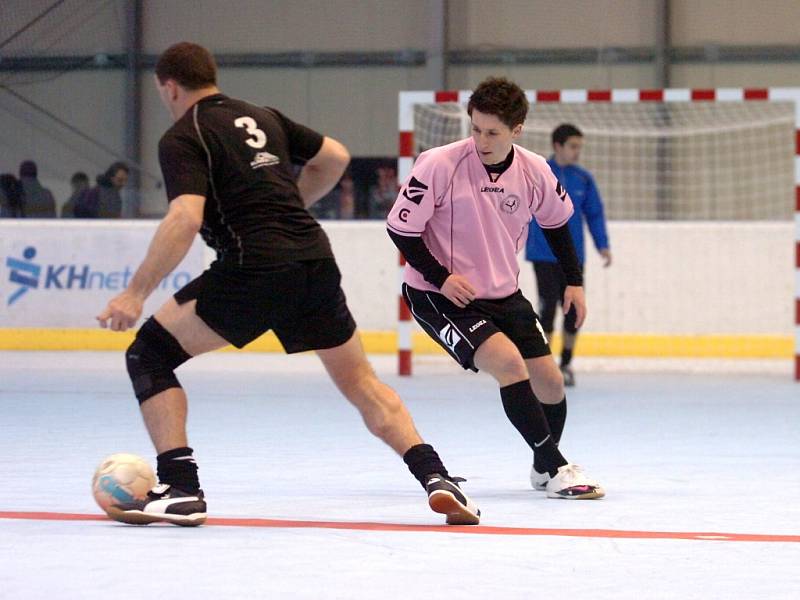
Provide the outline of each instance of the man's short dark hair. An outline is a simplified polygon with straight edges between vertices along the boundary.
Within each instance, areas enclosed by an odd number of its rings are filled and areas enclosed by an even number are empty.
[[[517,84],[505,78],[489,77],[480,83],[470,96],[467,111],[471,117],[473,109],[482,113],[494,115],[511,129],[524,122],[529,108],[529,104],[524,92]]]
[[[88,175],[84,172],[76,172],[71,176],[70,182],[72,185],[76,185],[80,183],[89,184],[89,179]]]
[[[552,143],[562,145],[571,137],[583,137],[582,132],[574,125],[567,123],[563,123],[554,129],[551,135]]]
[[[121,170],[128,174],[130,173],[130,168],[123,162],[119,161],[111,164],[105,172],[105,176],[108,178],[112,178]]]
[[[35,162],[31,160],[24,160],[20,165],[19,169],[19,173],[20,177],[27,177],[36,178],[38,175],[38,170],[37,166]]]
[[[210,87],[216,85],[216,64],[212,55],[205,47],[189,42],[181,42],[172,46],[162,53],[157,62],[155,70],[159,82],[163,85],[167,80],[171,79],[187,90],[195,90]]]

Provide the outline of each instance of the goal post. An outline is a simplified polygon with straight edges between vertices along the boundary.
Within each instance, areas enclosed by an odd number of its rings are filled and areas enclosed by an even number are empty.
[[[530,110],[518,144],[545,156],[551,155],[550,132],[563,121],[576,125],[584,134],[585,144],[580,161],[594,176],[605,205],[615,263],[608,271],[599,264],[588,230],[586,240],[589,318],[578,340],[578,356],[792,359],[795,379],[800,380],[800,88],[721,88],[697,89],[526,90]],[[398,179],[405,181],[419,152],[466,137],[470,130],[466,107],[471,91],[412,91],[399,94],[399,140]],[[400,310],[404,346],[399,373],[411,374],[410,346],[419,346],[419,330],[412,337]],[[530,263],[520,260],[520,286],[536,306],[536,298]]]

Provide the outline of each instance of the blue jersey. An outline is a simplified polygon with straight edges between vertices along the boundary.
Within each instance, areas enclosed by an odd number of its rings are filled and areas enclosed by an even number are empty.
[[[574,213],[567,223],[573,240],[578,258],[581,264],[585,263],[585,254],[583,224],[585,218],[597,250],[609,249],[609,244],[602,201],[593,178],[588,171],[577,165],[560,167],[552,157],[547,162],[557,179],[565,187],[574,206]],[[530,261],[557,263],[540,227],[533,220],[530,225],[526,246],[526,259]]]

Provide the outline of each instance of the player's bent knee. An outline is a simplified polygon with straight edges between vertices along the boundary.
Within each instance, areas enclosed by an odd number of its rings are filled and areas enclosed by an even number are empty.
[[[550,404],[556,404],[561,401],[564,395],[564,380],[563,375],[558,368],[548,372],[544,379],[543,383],[545,384],[542,390],[543,397],[539,398],[543,403]]]
[[[524,381],[530,377],[527,367],[523,360],[521,358],[517,360],[509,361],[504,365],[503,374],[505,380]]]
[[[159,393],[171,388],[181,387],[174,373],[176,368],[191,358],[180,345],[176,338],[151,316],[138,331],[135,339],[126,352],[126,365],[139,405]]]

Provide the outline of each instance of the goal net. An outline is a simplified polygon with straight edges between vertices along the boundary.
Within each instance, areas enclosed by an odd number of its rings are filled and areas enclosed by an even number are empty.
[[[614,261],[610,269],[603,269],[586,228],[586,271],[589,317],[576,347],[576,362],[583,356],[742,359],[783,359],[786,366],[796,353],[793,323],[800,310],[796,296],[795,253],[793,219],[796,203],[799,90],[652,90],[527,92],[532,104],[518,144],[548,158],[552,154],[551,133],[560,123],[572,123],[584,133],[584,146],[579,163],[593,174],[604,203]],[[401,93],[400,176],[403,180],[419,152],[470,136],[470,121],[465,109],[470,92]],[[521,257],[520,286],[536,306],[537,293],[531,265]],[[431,350],[415,338],[419,352]],[[559,336],[554,336],[554,350],[560,345]]]

